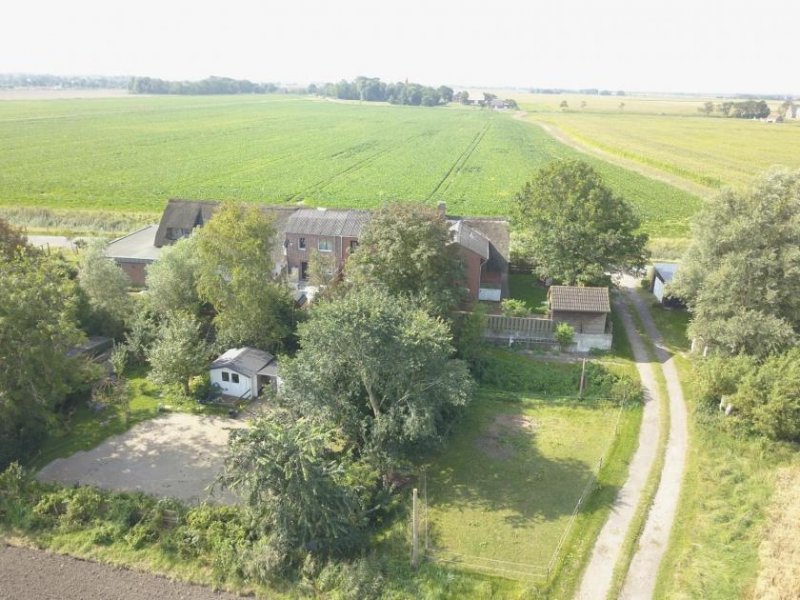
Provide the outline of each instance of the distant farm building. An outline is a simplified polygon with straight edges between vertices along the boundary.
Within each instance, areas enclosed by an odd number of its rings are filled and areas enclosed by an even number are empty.
[[[134,285],[143,286],[146,281],[146,270],[148,266],[158,259],[161,249],[156,243],[156,236],[159,226],[151,225],[110,242],[106,247],[105,256],[114,260],[126,274]]]
[[[670,294],[669,286],[679,268],[679,264],[675,263],[654,263],[653,276],[650,287],[651,291],[660,303],[669,306],[683,306],[682,301]]]
[[[612,326],[610,317],[611,309],[609,291],[607,287],[594,287],[562,286],[554,285],[548,289],[548,303],[550,318],[556,323],[566,323],[573,327],[575,334],[574,338],[579,350],[599,349],[610,350],[612,338]]]

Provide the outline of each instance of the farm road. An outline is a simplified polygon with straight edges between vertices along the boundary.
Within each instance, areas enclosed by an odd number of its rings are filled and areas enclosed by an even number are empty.
[[[638,448],[630,464],[628,478],[616,500],[609,518],[598,537],[577,596],[578,600],[605,599],[609,593],[614,569],[620,557],[621,547],[641,498],[643,487],[654,463],[661,419],[668,418],[658,410],[658,389],[643,339],[635,329],[629,312],[629,304],[634,307],[655,350],[655,357],[661,368],[667,385],[669,430],[660,480],[619,597],[626,600],[640,600],[652,597],[660,564],[667,547],[678,504],[685,466],[688,443],[687,412],[674,359],[665,347],[645,302],[636,292],[636,281],[626,277],[623,283],[624,305],[621,315],[646,392],[646,400]]]
[[[162,577],[82,560],[38,550],[8,546],[0,542],[0,600],[150,600],[154,598],[161,600],[234,600],[241,597],[228,593],[216,592],[209,588],[170,580]]]
[[[622,298],[614,299],[633,351],[636,364],[645,392],[645,400],[638,447],[631,460],[627,479],[617,495],[608,518],[595,543],[589,563],[583,575],[577,598],[581,600],[605,600],[611,587],[614,568],[618,561],[623,542],[640,502],[648,477],[655,462],[661,423],[659,391],[644,341],[635,328],[627,305]]]
[[[660,564],[667,547],[679,501],[688,448],[688,415],[674,358],[664,345],[663,340],[652,318],[644,300],[634,290],[629,287],[624,291],[637,310],[647,334],[653,342],[657,359],[661,366],[667,386],[669,401],[670,427],[661,479],[624,583],[620,598],[635,600],[652,597]]]

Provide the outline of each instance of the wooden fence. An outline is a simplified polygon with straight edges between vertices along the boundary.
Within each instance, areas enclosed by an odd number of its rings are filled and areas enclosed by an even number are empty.
[[[554,339],[555,324],[551,319],[528,317],[511,317],[500,315],[487,315],[485,332],[487,337],[499,337],[529,340],[538,340],[549,341]]]

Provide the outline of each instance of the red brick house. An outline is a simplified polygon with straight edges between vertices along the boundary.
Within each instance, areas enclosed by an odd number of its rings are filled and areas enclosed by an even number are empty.
[[[261,206],[262,210],[273,218],[279,241],[273,252],[275,274],[285,273],[291,281],[301,283],[307,280],[309,256],[314,251],[334,257],[336,271],[340,272],[349,255],[357,248],[362,229],[369,221],[372,212],[363,210],[313,209],[289,206]],[[453,236],[453,243],[458,243],[466,277],[465,283],[472,299],[498,301],[508,296],[509,227],[507,221],[499,219],[446,216]],[[139,236],[125,244],[114,242],[108,246],[106,254],[121,264],[122,254],[147,256],[146,260],[133,267],[130,274],[136,283],[144,283],[145,267],[156,259],[161,248],[189,235],[197,227],[201,227],[211,218],[219,203],[210,201],[195,201],[170,199],[158,226],[149,228],[147,236]],[[445,205],[440,203],[438,208],[444,215]],[[127,248],[134,242],[138,244],[137,248]]]

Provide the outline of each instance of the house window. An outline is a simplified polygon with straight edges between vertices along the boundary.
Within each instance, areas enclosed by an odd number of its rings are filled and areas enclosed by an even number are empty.
[[[235,373],[232,373],[231,376],[232,383],[238,384],[239,382],[239,375]]]
[[[298,247],[301,251],[306,249],[306,238],[302,237],[300,237],[298,241]]]
[[[331,252],[332,250],[332,245],[330,241],[331,240],[320,239],[318,243],[318,250],[321,252]]]
[[[351,240],[349,245],[350,253],[354,252],[358,247],[358,241],[354,240]]]
[[[224,382],[229,382],[230,379],[229,374],[228,372],[224,371],[222,371],[221,375],[223,383]]]

